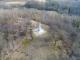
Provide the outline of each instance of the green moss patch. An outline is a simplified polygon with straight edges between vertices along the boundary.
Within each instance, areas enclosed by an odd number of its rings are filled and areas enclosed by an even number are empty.
[[[22,41],[22,45],[25,47],[29,46],[31,42],[31,41],[27,39],[25,39]]]

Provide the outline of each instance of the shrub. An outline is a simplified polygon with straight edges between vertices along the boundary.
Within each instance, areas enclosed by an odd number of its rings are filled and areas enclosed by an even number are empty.
[[[73,24],[72,22],[73,27],[78,28],[76,29],[80,30],[80,20],[73,20]]]

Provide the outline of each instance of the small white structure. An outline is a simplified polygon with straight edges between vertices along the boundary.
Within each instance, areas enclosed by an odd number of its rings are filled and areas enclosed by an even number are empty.
[[[40,36],[46,33],[46,31],[42,28],[41,23],[40,23],[38,27],[34,29],[33,28],[33,32],[36,36]]]

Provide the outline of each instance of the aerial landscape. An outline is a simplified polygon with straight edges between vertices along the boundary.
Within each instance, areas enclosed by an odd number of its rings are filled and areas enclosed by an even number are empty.
[[[80,0],[0,0],[0,60],[80,60]]]

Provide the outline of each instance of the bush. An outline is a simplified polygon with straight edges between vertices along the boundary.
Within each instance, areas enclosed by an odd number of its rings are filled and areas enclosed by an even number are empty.
[[[78,28],[76,29],[80,30],[80,20],[73,20],[73,24],[72,22],[73,27]]]

